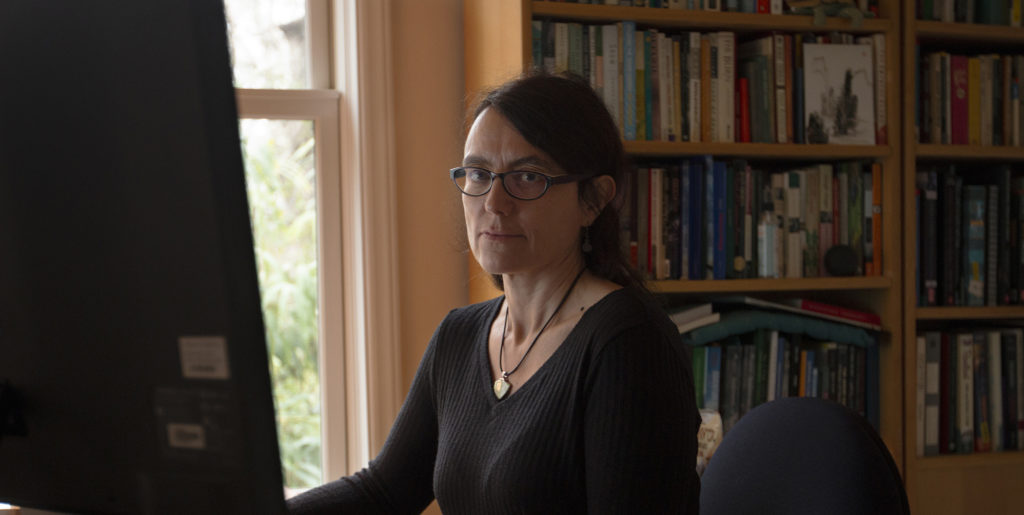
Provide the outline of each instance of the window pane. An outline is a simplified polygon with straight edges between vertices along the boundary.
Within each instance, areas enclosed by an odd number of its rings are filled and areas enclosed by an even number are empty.
[[[226,0],[225,5],[231,46],[236,87],[271,89],[308,89],[308,46],[306,42],[306,0]]]
[[[318,290],[316,180],[313,122],[302,120],[262,120],[244,119],[240,124],[249,198],[272,377],[282,463],[286,487],[293,489],[309,488],[321,484],[321,454],[320,393],[318,367]]]

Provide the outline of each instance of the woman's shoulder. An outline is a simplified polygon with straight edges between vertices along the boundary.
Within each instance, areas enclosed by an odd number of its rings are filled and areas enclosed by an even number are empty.
[[[624,287],[611,292],[604,297],[592,307],[582,321],[592,328],[595,332],[609,337],[628,331],[653,331],[670,335],[675,333],[675,328],[656,298],[648,292],[632,287]]]
[[[437,328],[438,336],[449,335],[454,333],[477,332],[482,326],[488,328],[503,300],[503,295],[488,300],[456,308],[448,312]]]

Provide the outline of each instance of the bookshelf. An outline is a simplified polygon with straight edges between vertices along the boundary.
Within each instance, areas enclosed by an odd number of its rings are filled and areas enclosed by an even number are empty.
[[[919,258],[925,258],[918,245],[917,172],[952,164],[973,180],[985,180],[985,174],[994,174],[997,167],[1009,165],[1016,175],[1024,165],[1024,146],[969,143],[932,142],[929,128],[921,129],[918,116],[919,84],[918,62],[925,66],[924,56],[931,52],[940,51],[969,56],[988,54],[1024,54],[1024,30],[1018,27],[918,19],[915,2],[905,2],[901,16],[902,21],[903,189],[903,233],[909,235],[903,243],[904,339],[905,357],[904,386],[906,413],[905,420],[904,475],[912,511],[923,513],[1019,513],[1024,501],[1019,479],[1024,476],[1024,452],[1017,450],[919,456],[917,450],[919,416],[916,393],[919,380],[917,361],[917,336],[919,331],[982,327],[1019,326],[1024,318],[1024,305],[987,305],[980,306],[942,305],[941,296],[938,305],[921,305],[917,279]]]
[[[695,302],[719,295],[756,293],[760,295],[801,297],[840,304],[880,314],[885,331],[880,341],[880,433],[901,468],[904,451],[903,345],[902,246],[902,212],[901,139],[898,131],[901,121],[900,70],[899,0],[880,0],[879,15],[854,28],[847,19],[827,19],[823,26],[813,26],[811,16],[775,15],[701,11],[676,11],[665,9],[519,0],[464,0],[465,81],[468,103],[472,103],[476,92],[518,75],[533,59],[531,22],[535,18],[609,25],[624,20],[635,21],[636,27],[707,32],[733,31],[738,42],[769,33],[827,33],[835,31],[857,35],[883,34],[886,38],[884,95],[889,136],[887,145],[867,145],[638,141],[625,141],[626,152],[635,160],[708,155],[724,158],[742,158],[770,164],[857,160],[881,163],[883,228],[880,240],[886,250],[879,275],[852,277],[822,277],[782,279],[672,280],[650,281],[651,291]],[[497,295],[486,275],[469,257],[469,300],[478,301]]]

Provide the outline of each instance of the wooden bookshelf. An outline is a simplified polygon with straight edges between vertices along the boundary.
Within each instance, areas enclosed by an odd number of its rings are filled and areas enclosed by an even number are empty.
[[[921,143],[915,126],[917,101],[917,45],[923,58],[925,51],[942,50],[957,54],[1008,53],[1024,53],[1024,30],[1015,27],[916,20],[915,2],[905,2],[902,15],[903,197],[903,271],[905,355],[904,388],[906,406],[904,472],[912,512],[935,514],[973,513],[1000,514],[1020,513],[1024,504],[1024,489],[1020,489],[1020,478],[1024,477],[1024,451],[981,452],[919,457],[916,452],[917,420],[916,390],[917,386],[916,337],[919,330],[939,328],[971,327],[973,323],[986,327],[1024,324],[1024,305],[971,307],[955,306],[918,306],[917,271],[916,173],[919,167],[954,162],[975,169],[1003,163],[1024,164],[1024,147],[980,145],[954,145]]]
[[[886,333],[881,337],[880,382],[880,433],[902,469],[904,450],[903,351],[902,235],[901,117],[900,70],[900,0],[880,0],[880,18],[866,19],[860,27],[853,27],[848,19],[828,18],[823,26],[814,26],[810,16],[774,15],[593,5],[527,0],[464,0],[465,51],[465,85],[469,104],[473,104],[477,92],[516,76],[532,61],[532,19],[539,18],[600,24],[631,20],[640,28],[735,32],[739,41],[770,32],[843,32],[857,35],[884,34],[886,39],[885,65],[886,69],[885,91],[888,145],[837,145],[639,141],[624,141],[626,152],[635,157],[651,158],[707,155],[754,159],[761,161],[795,163],[813,161],[870,160],[882,163],[883,261],[881,276],[836,278],[651,281],[650,288],[657,293],[704,299],[723,294],[787,295],[827,300],[880,313]],[[499,294],[470,256],[468,289],[473,302]]]

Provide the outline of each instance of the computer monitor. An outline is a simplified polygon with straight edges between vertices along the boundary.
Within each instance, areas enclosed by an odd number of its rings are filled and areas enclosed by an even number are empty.
[[[285,510],[273,406],[223,7],[219,0],[1,0],[0,13],[0,411],[0,502],[74,513],[278,513]]]

